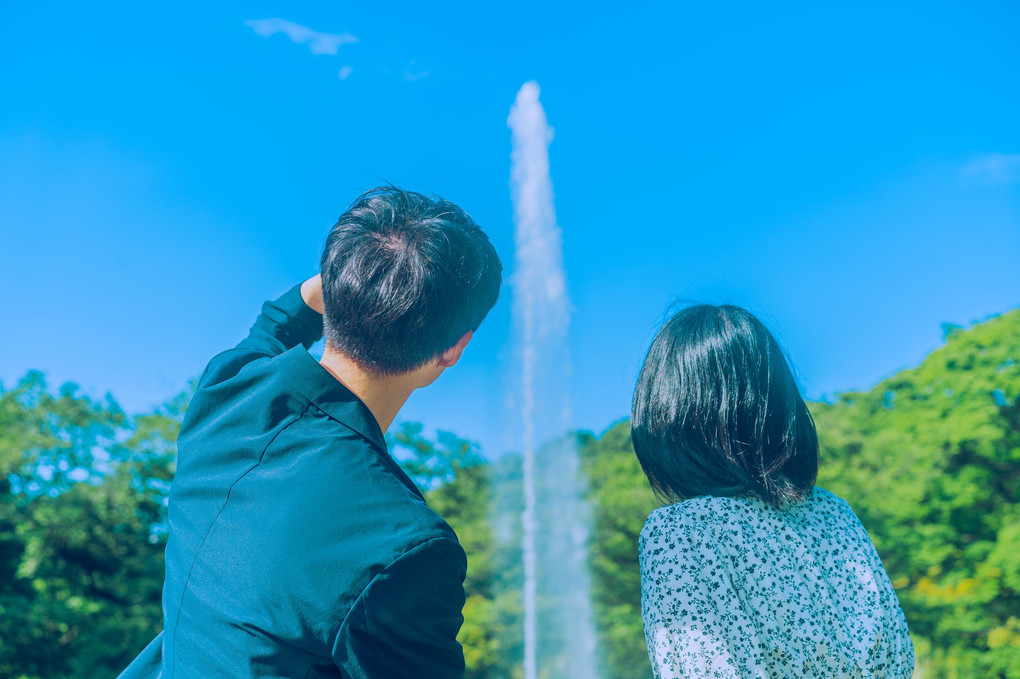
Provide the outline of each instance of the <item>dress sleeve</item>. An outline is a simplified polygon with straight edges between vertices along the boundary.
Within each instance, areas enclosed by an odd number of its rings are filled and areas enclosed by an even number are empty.
[[[711,530],[697,521],[675,521],[664,518],[665,514],[653,513],[642,532],[640,543],[640,556],[642,591],[642,612],[649,655],[655,679],[670,679],[689,677],[724,679],[758,675],[741,673],[747,671],[746,659],[754,653],[751,641],[755,636],[753,624],[742,610],[724,561],[714,548]]]
[[[463,650],[456,638],[463,622],[462,611],[465,599],[463,584],[466,571],[466,558],[462,548],[454,539],[442,537],[429,540],[408,551],[376,576],[365,589],[347,616],[336,637],[332,654],[334,662],[351,676],[367,678],[417,679],[424,677],[439,679],[463,679],[465,672]]]

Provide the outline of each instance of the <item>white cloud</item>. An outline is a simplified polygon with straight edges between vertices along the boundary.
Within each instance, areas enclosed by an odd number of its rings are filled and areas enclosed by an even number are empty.
[[[404,73],[404,78],[407,80],[412,82],[430,75],[430,71],[415,68],[416,61],[412,59]]]
[[[1020,153],[988,153],[977,157],[962,168],[961,174],[966,178],[993,183],[1009,183],[1020,180]]]
[[[279,18],[268,18],[264,19],[244,21],[245,25],[249,27],[257,34],[268,38],[277,33],[283,33],[294,43],[307,45],[312,54],[318,55],[323,54],[336,55],[341,45],[358,42],[357,38],[349,33],[345,32],[340,34],[322,33],[301,25]]]
[[[344,80],[348,78],[351,74],[353,72],[353,68],[349,65],[345,65],[339,70],[338,74],[339,80]]]

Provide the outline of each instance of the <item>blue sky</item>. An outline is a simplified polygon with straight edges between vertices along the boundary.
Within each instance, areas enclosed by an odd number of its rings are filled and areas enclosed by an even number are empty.
[[[38,3],[8,3],[0,12],[0,319],[0,379],[8,387],[30,368],[43,369],[54,384],[73,379],[92,395],[110,392],[132,412],[148,408],[180,391],[213,354],[241,339],[262,302],[313,272],[326,230],[357,192],[384,181],[444,196],[463,205],[488,232],[512,274],[513,256],[507,114],[518,87],[537,79],[555,137],[549,152],[574,313],[571,333],[576,425],[598,431],[627,414],[636,369],[668,305],[680,299],[741,304],[761,314],[788,347],[809,397],[866,386],[919,361],[941,342],[940,322],[968,324],[1020,304],[1020,12],[1013,3],[678,3],[615,5],[563,3],[267,3]],[[409,402],[403,416],[477,440],[492,452],[514,446],[510,287],[456,368]]]

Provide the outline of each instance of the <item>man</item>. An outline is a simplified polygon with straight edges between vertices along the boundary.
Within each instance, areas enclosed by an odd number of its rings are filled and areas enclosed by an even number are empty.
[[[320,274],[265,305],[246,340],[213,358],[200,379],[180,433],[178,465],[170,496],[163,631],[122,674],[122,678],[259,677],[400,677],[429,678],[464,677],[463,651],[456,639],[461,624],[466,557],[452,529],[426,505],[420,492],[389,455],[383,435],[412,391],[428,385],[456,361],[498,296],[502,266],[493,246],[466,213],[449,202],[386,186],[363,194],[331,229],[322,256]],[[305,351],[324,333],[327,345],[319,363]]]

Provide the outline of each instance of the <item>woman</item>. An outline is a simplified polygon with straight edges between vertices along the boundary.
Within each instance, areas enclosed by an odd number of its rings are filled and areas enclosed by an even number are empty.
[[[654,511],[645,524],[640,541],[643,618],[655,678],[692,677],[911,677],[915,659],[903,612],[873,544],[847,502],[814,485],[818,466],[818,446],[814,424],[779,345],[758,318],[738,307],[701,305],[684,309],[669,320],[654,339],[639,377],[633,403],[632,430],[635,451],[654,491],[670,504]]]

